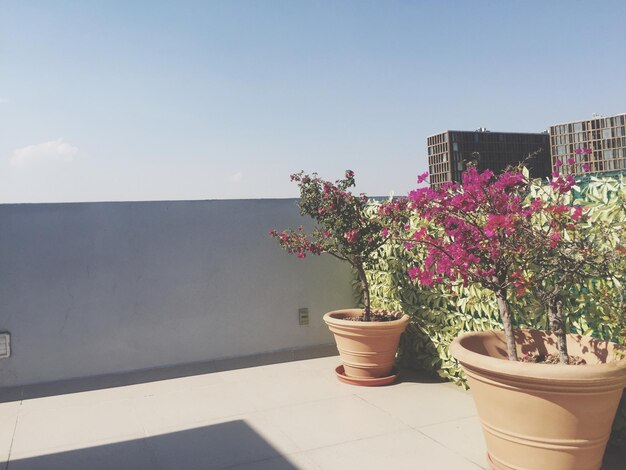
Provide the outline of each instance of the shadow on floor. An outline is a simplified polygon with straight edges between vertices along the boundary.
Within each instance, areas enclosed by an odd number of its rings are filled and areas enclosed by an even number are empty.
[[[38,470],[85,469],[94,470],[103,469],[130,470],[179,469],[194,470],[216,469],[240,465],[247,467],[251,462],[266,463],[261,467],[282,470],[293,470],[297,468],[276,450],[261,436],[244,421],[236,420],[218,424],[139,439],[31,457],[0,463],[0,468],[14,470]]]
[[[608,446],[605,455],[602,467],[602,470],[624,470],[626,467],[626,447],[619,448],[615,446]]]
[[[401,367],[398,382],[422,383],[427,384],[435,384],[449,382],[441,378],[437,375],[431,372],[418,369],[413,369]]]
[[[73,379],[69,379],[30,385],[6,387],[0,387],[0,403],[73,393],[131,385],[155,381],[179,378],[196,375],[295,361],[331,356],[337,354],[336,345],[329,344],[296,349],[282,350],[274,352],[219,360],[160,367],[151,369],[123,372]]]

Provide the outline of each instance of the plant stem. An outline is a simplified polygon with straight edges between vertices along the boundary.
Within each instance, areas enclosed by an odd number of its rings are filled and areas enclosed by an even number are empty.
[[[363,292],[363,296],[364,310],[363,320],[367,322],[371,320],[371,314],[370,297],[369,286],[363,264],[358,258],[352,263],[357,270]]]
[[[506,297],[507,292],[505,287],[500,287],[495,292],[497,300],[499,312],[503,323],[503,326],[507,348],[508,357],[510,361],[516,361],[518,360],[513,331],[511,317],[508,303]]]
[[[566,331],[562,311],[562,303],[556,291],[551,298],[549,304],[549,312],[548,312],[550,327],[557,339],[557,344],[559,356],[559,360],[561,364],[569,364],[566,336]]]

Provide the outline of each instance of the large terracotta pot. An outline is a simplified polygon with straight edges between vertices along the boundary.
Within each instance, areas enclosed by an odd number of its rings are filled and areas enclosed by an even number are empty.
[[[370,322],[354,321],[349,319],[362,316],[362,309],[343,309],[329,312],[322,317],[334,335],[345,373],[349,377],[360,379],[373,379],[391,376],[400,337],[410,321],[408,315],[403,315],[400,319],[386,322]]]
[[[482,425],[487,446],[489,463],[493,469],[526,469],[549,470],[599,469],[619,401],[626,383],[626,359],[617,353],[619,347],[612,343],[578,335],[568,335],[568,354],[585,358],[588,365],[560,365],[513,362],[508,360],[503,332],[490,331],[465,334],[457,338],[450,346],[450,351],[465,370]],[[553,335],[533,330],[523,330],[516,333],[517,354],[537,352],[547,354],[556,352],[556,340]]]

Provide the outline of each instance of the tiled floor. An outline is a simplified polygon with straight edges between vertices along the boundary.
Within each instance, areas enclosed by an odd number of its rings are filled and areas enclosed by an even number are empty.
[[[333,370],[339,358],[327,357],[188,377],[0,404],[0,468],[13,470],[34,469],[219,469],[224,468],[247,469],[449,469],[453,470],[486,468],[482,435],[470,393],[452,385],[408,376],[400,383],[388,387],[364,388],[342,384],[335,379]],[[618,463],[605,467],[617,469],[625,462],[612,457]]]

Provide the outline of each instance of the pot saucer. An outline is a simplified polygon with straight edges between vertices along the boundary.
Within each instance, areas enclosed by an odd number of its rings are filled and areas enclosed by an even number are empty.
[[[393,383],[397,380],[399,373],[395,367],[393,370],[393,374],[385,377],[375,378],[361,378],[346,376],[343,365],[338,365],[335,370],[337,378],[342,382],[352,385],[363,386],[381,386],[388,385]]]

